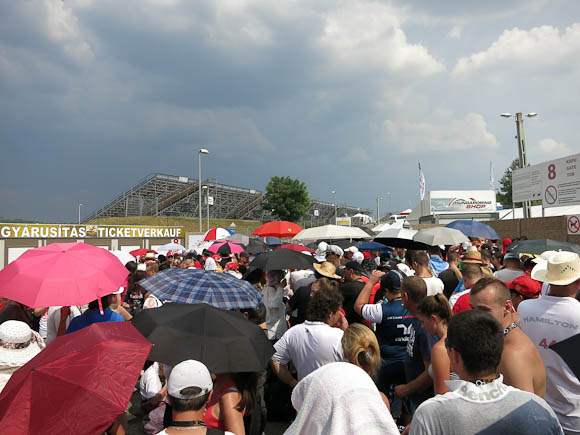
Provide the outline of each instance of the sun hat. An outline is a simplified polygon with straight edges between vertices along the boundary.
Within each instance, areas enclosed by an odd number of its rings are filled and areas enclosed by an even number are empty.
[[[342,248],[336,245],[330,245],[328,246],[327,255],[329,252],[338,256],[341,257],[344,255],[344,252]]]
[[[463,259],[463,263],[472,263],[481,264],[482,262],[482,257],[480,252],[476,250],[474,251],[470,251],[466,253]]]
[[[512,290],[521,295],[527,298],[538,298],[540,294],[542,285],[536,280],[526,275],[523,275],[518,277],[511,281],[506,282],[506,284],[510,290]]]
[[[177,399],[183,399],[187,400],[201,397],[209,393],[213,388],[213,384],[210,373],[204,364],[195,360],[186,360],[174,366],[169,377],[167,385],[167,391],[168,395]],[[190,387],[196,387],[202,390],[196,394],[188,395],[182,394],[183,390]]]
[[[538,281],[556,285],[568,285],[580,279],[580,257],[575,253],[564,251],[551,255],[547,261],[538,264],[532,269],[531,276],[534,279]]]
[[[324,262],[320,264],[315,264],[313,265],[316,271],[317,272],[322,275],[329,278],[336,279],[341,279],[341,277],[340,276],[336,274],[336,268],[334,264],[330,262]]]
[[[540,263],[548,261],[548,260],[551,256],[552,255],[557,253],[559,251],[550,250],[549,251],[545,251],[541,253],[539,257],[534,258],[531,260],[535,263]]]
[[[356,261],[360,263],[364,260],[365,256],[364,258],[364,254],[358,251],[353,254],[352,259],[354,261]]]
[[[25,364],[40,352],[44,346],[40,344],[41,339],[36,336],[31,329],[25,322],[14,320],[9,320],[0,324],[0,367],[19,367]]]

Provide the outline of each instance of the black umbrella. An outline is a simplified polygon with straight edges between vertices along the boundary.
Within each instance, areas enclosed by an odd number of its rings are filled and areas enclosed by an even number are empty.
[[[265,335],[263,330],[243,317],[240,313],[220,309],[204,304],[188,304],[168,303],[157,309],[144,310],[136,315],[132,320],[133,325],[154,345],[148,359],[165,363],[173,366],[187,359],[194,359],[203,362],[212,373],[256,372],[264,369],[274,352],[274,348]]]
[[[269,250],[270,248],[266,243],[259,239],[251,238],[250,238],[249,242],[246,246],[245,251],[250,254],[254,255],[263,253]]]
[[[282,248],[278,250],[264,253],[258,256],[249,264],[249,268],[265,270],[298,269],[298,270],[307,269],[311,269],[315,260],[312,256],[300,253],[290,249]]]
[[[546,251],[568,251],[580,254],[580,246],[576,244],[549,239],[539,239],[537,240],[523,240],[514,242],[505,249],[509,252],[512,252],[520,254],[535,254],[539,255]]]

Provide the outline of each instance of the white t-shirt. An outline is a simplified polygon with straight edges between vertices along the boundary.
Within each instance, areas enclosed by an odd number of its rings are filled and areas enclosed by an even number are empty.
[[[299,381],[306,376],[318,368],[329,363],[343,361],[343,352],[341,340],[344,332],[338,328],[334,328],[325,323],[317,321],[306,321],[303,323],[295,326],[289,329],[274,346],[276,351],[271,360],[285,366],[291,360],[296,367]]]
[[[159,362],[154,362],[151,366],[147,368],[141,377],[139,386],[142,399],[145,400],[151,399],[153,397],[161,390],[163,386],[159,377]],[[168,379],[172,369],[169,365],[163,365],[165,379]]]
[[[425,282],[427,286],[427,296],[433,296],[440,293],[443,293],[444,288],[444,284],[440,278],[434,276],[428,278],[422,277],[422,278]]]
[[[544,363],[546,371],[546,389],[545,400],[553,409],[566,433],[580,433],[580,381],[557,353],[549,348],[551,344],[560,342],[579,333],[580,329],[580,301],[570,297],[547,296],[523,301],[518,305],[519,325],[537,347]]]
[[[282,338],[282,335],[288,330],[286,319],[286,304],[283,302],[284,292],[283,288],[279,286],[265,285],[262,290],[263,298],[262,302],[266,308],[266,314],[267,336],[270,340]]]
[[[207,271],[216,271],[218,270],[216,262],[212,257],[207,257],[205,261],[204,269]]]
[[[49,307],[47,314],[47,331],[46,344],[50,343],[56,338],[61,318],[61,306],[56,306],[54,307]],[[70,311],[68,317],[66,321],[66,327],[68,327],[72,319],[82,314],[78,306],[71,306]]]
[[[506,281],[512,281],[516,278],[523,275],[524,273],[523,271],[519,270],[513,270],[505,268],[498,271],[494,272],[494,276],[498,279],[505,282]]]

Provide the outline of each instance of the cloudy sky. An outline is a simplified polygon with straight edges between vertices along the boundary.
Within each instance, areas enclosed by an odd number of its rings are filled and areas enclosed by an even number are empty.
[[[331,190],[336,190],[338,201],[374,209],[375,198],[391,193],[393,211],[417,202],[418,182],[417,161],[422,161],[428,189],[488,189],[490,159],[494,163],[496,181],[517,153],[514,120],[499,118],[499,112],[537,112],[541,116],[524,122],[530,164],[580,152],[577,138],[580,86],[580,2],[573,0],[476,1],[450,0],[443,1],[241,0],[0,0],[0,216],[48,221],[75,221],[79,202],[85,204],[83,214],[96,209],[149,174],[159,172],[197,178],[197,150],[204,146],[212,153],[204,159],[204,174],[224,183],[263,190],[272,175],[290,175],[307,183],[311,197],[332,202]]]

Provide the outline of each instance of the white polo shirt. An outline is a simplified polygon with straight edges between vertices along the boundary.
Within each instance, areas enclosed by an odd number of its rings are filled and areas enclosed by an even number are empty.
[[[338,362],[344,360],[341,340],[344,332],[338,328],[334,328],[323,322],[315,321],[306,321],[303,323],[290,328],[274,345],[276,351],[271,360],[285,366],[291,360],[296,367],[299,381],[306,376],[320,367],[332,362]]]

